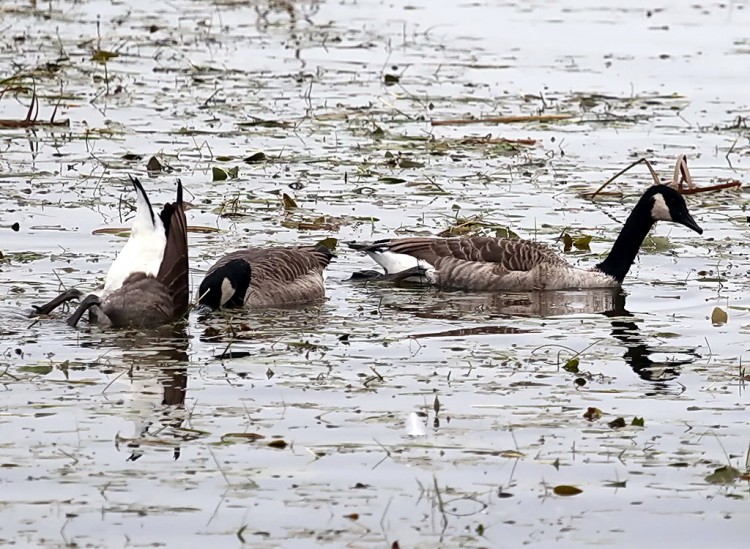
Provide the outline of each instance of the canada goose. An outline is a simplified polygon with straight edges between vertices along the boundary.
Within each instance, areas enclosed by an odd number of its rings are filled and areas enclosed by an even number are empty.
[[[188,283],[187,225],[184,211],[182,186],[178,179],[176,202],[165,204],[159,215],[155,215],[148,198],[139,180],[131,177],[137,196],[137,209],[129,239],[109,269],[103,289],[94,292],[85,297],[67,321],[69,325],[75,327],[83,314],[89,309],[89,319],[93,323],[115,327],[131,327],[154,328],[174,321],[184,316],[188,309]],[[63,302],[81,296],[78,290],[68,290],[47,304],[37,308],[37,314],[48,313]]]
[[[319,244],[312,246],[290,247],[253,247],[229,253],[218,260],[208,271],[201,283],[198,292],[198,303],[211,309],[223,307],[237,307],[252,308],[275,307],[302,303],[311,301],[325,296],[324,271],[333,257],[332,251],[325,245]]]
[[[498,291],[547,290],[617,287],[622,283],[651,227],[659,220],[676,222],[702,234],[702,230],[692,217],[682,196],[676,191],[664,185],[656,185],[645,191],[628,218],[606,259],[589,270],[573,267],[546,246],[528,240],[482,237],[458,238],[411,238],[384,240],[366,244],[350,243],[350,247],[365,252],[386,271],[386,277],[407,271],[431,284],[460,289]]]

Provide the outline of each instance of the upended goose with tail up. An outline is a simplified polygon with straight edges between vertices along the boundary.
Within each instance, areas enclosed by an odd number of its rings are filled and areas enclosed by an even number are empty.
[[[88,309],[90,322],[107,326],[122,327],[153,328],[176,321],[186,314],[189,304],[189,270],[187,244],[187,225],[184,209],[182,184],[178,181],[176,202],[165,204],[160,214],[155,215],[149,200],[139,180],[131,176],[131,181],[137,194],[137,209],[129,239],[109,269],[103,289],[91,293],[83,299],[74,313],[68,318],[67,323],[74,327]],[[47,314],[64,302],[81,296],[79,290],[71,290],[62,294],[47,304],[37,308],[37,314]]]
[[[678,192],[664,185],[656,185],[646,190],[628,218],[606,259],[591,269],[574,268],[547,246],[527,240],[484,237],[454,238],[410,238],[383,240],[367,244],[349,243],[349,247],[365,252],[384,269],[387,277],[398,279],[418,280],[443,287],[468,290],[503,291],[529,291],[617,287],[622,283],[634,261],[641,245],[653,225],[658,221],[669,221],[686,226],[699,234],[703,232],[689,212],[684,199]]]
[[[301,304],[325,297],[324,272],[333,257],[333,252],[322,243],[314,246],[284,247],[252,247],[230,253],[222,257],[209,269],[198,290],[198,304],[211,309],[218,309],[222,307],[253,309]]]

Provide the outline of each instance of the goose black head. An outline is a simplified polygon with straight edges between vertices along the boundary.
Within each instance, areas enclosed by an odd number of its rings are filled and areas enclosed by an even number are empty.
[[[201,283],[199,289],[199,304],[215,309],[223,307],[242,307],[244,303],[244,298],[250,283],[251,273],[250,263],[242,259],[233,259],[219,266],[208,273]]]
[[[675,190],[665,185],[655,185],[646,191],[643,196],[642,201],[646,201],[645,205],[650,207],[651,217],[653,221],[669,221],[683,225],[701,235],[703,231],[690,214],[683,196]]]

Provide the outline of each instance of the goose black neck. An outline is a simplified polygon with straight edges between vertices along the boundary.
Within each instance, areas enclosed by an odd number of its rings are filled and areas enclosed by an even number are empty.
[[[606,259],[601,263],[597,265],[598,269],[606,274],[611,276],[621,283],[627,275],[645,238],[655,222],[652,217],[648,203],[642,198],[630,214]]]

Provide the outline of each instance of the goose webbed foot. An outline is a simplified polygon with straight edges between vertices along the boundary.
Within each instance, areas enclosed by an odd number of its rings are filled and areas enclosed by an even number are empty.
[[[100,301],[99,297],[93,294],[91,294],[84,298],[81,302],[74,313],[65,321],[70,327],[75,327],[84,313],[91,307],[95,305],[100,305]]]
[[[31,315],[33,317],[35,316],[48,315],[53,311],[66,302],[78,299],[82,296],[82,292],[77,289],[69,289],[57,296],[47,303],[40,306],[33,305],[34,310]]]

